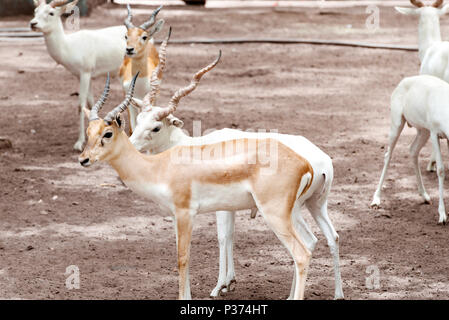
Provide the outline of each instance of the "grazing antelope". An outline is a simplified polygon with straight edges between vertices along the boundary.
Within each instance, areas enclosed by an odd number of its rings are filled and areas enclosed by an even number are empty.
[[[74,149],[81,151],[85,141],[85,136],[84,113],[81,111],[88,106],[92,107],[94,101],[91,89],[91,79],[96,76],[103,75],[110,73],[116,74],[123,60],[126,46],[125,38],[126,30],[125,26],[119,26],[96,30],[83,30],[69,34],[65,34],[61,19],[61,15],[66,12],[71,12],[79,0],[72,1],[66,0],[54,0],[47,4],[45,0],[33,0],[36,7],[34,17],[30,22],[30,27],[35,31],[39,31],[43,33],[48,52],[53,59],[59,64],[63,65],[67,70],[80,79],[79,98],[79,111],[80,121],[79,136],[77,141],[74,146]]]
[[[126,56],[120,68],[119,75],[124,90],[127,91],[131,82],[133,75],[139,72],[139,77],[136,82],[135,97],[142,99],[146,93],[150,91],[149,82],[149,76],[159,63],[159,58],[158,53],[154,45],[153,36],[162,29],[165,20],[160,20],[156,23],[156,16],[162,8],[162,5],[154,11],[149,19],[138,27],[134,26],[132,22],[132,15],[130,6],[127,4],[128,16],[125,21],[125,25],[127,29],[126,40]],[[135,126],[136,117],[138,112],[132,105],[127,109],[129,114],[130,124],[130,134]]]
[[[115,169],[124,183],[133,191],[158,203],[175,216],[179,277],[179,299],[191,299],[189,273],[190,249],[193,221],[196,214],[222,210],[244,210],[256,207],[274,232],[293,257],[295,268],[293,299],[303,299],[306,278],[311,252],[298,234],[297,221],[300,217],[299,210],[305,204],[314,211],[326,210],[327,198],[333,173],[330,158],[306,139],[294,137],[301,154],[272,138],[241,138],[213,144],[203,144],[187,146],[176,146],[156,155],[145,155],[136,150],[123,130],[123,124],[120,115],[130,104],[137,75],[136,75],[123,102],[106,115],[104,119],[99,118],[98,113],[105,102],[109,88],[107,84],[103,95],[90,112],[84,109],[89,116],[89,124],[87,130],[88,141],[79,159],[80,165],[87,167],[98,161],[105,161]],[[170,101],[168,107],[159,109],[161,115],[173,113],[180,100],[190,90],[191,85],[177,91]]]
[[[432,75],[449,82],[449,42],[442,40],[440,30],[440,17],[449,11],[449,5],[445,5],[440,9],[441,5],[443,4],[443,0],[438,0],[428,7],[422,2],[418,0],[411,0],[410,2],[417,8],[408,8],[396,7],[395,9],[399,12],[406,15],[419,15],[419,55],[421,62],[420,74]],[[427,171],[435,171],[436,155],[435,149],[433,150],[431,158],[427,167]]]
[[[316,183],[315,192],[305,203],[315,220],[326,237],[333,258],[335,277],[335,299],[344,299],[339,264],[339,253],[338,236],[327,213],[327,198],[333,178],[333,168],[331,160],[328,156],[306,139],[302,137],[282,134],[244,132],[232,129],[222,129],[201,137],[190,137],[182,131],[183,121],[177,118],[173,114],[180,99],[193,91],[197,86],[202,76],[218,64],[219,58],[209,65],[195,74],[190,85],[179,95],[173,98],[176,102],[173,107],[168,109],[156,106],[156,100],[161,83],[158,73],[164,70],[166,62],[166,41],[160,46],[160,62],[152,76],[151,89],[143,101],[133,98],[133,102],[143,111],[137,116],[137,125],[130,139],[131,143],[140,151],[149,151],[154,154],[161,153],[176,146],[189,146],[215,143],[237,139],[274,139],[284,144],[309,161],[315,173],[313,179]],[[235,219],[235,212],[229,211],[216,211],[218,239],[220,251],[219,275],[217,284],[211,293],[212,298],[223,292],[229,291],[231,284],[236,281],[233,260],[233,239]],[[313,252],[317,240],[303,219],[297,207],[296,225],[300,236],[304,240],[309,251]],[[293,285],[290,297],[293,298]]]
[[[374,194],[371,206],[377,208],[380,204],[381,191],[393,150],[405,123],[417,129],[417,135],[410,148],[410,150],[417,180],[418,192],[427,203],[431,200],[424,187],[418,162],[419,153],[422,148],[430,137],[432,143],[433,149],[436,153],[437,172],[439,184],[439,208],[438,206],[439,217],[438,224],[445,224],[447,220],[445,210],[443,193],[444,175],[444,169],[439,142],[439,138],[447,139],[449,136],[449,84],[446,82],[436,77],[427,75],[421,75],[403,79],[396,88],[393,93],[391,99],[391,125],[388,148],[385,155],[384,165],[378,186]]]

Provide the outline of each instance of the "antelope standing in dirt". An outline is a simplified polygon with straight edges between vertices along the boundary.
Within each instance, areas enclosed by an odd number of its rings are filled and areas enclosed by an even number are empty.
[[[179,299],[191,299],[189,273],[190,249],[193,221],[196,214],[222,210],[236,211],[257,208],[271,228],[293,257],[295,268],[295,277],[293,293],[293,299],[303,299],[306,277],[311,256],[311,252],[299,235],[296,221],[300,218],[299,209],[305,204],[315,211],[326,210],[327,198],[333,175],[331,159],[304,137],[300,140],[294,137],[297,146],[301,151],[301,155],[273,138],[238,138],[221,143],[184,146],[176,146],[156,155],[145,155],[136,150],[123,130],[123,124],[120,115],[130,104],[136,79],[135,76],[124,101],[100,120],[98,113],[107,97],[108,85],[103,95],[90,112],[84,109],[89,115],[89,123],[87,131],[88,141],[79,159],[81,165],[87,167],[98,161],[106,161],[115,169],[124,183],[133,191],[158,203],[175,216],[179,277]],[[169,102],[168,107],[160,109],[160,114],[170,114],[175,110],[180,99],[190,90],[190,86],[177,91]]]
[[[119,69],[124,57],[126,45],[125,39],[126,29],[124,26],[119,26],[95,30],[83,30],[69,34],[65,34],[61,19],[61,15],[66,12],[71,12],[79,0],[72,1],[68,0],[54,0],[47,4],[45,0],[33,0],[36,7],[34,17],[30,22],[30,27],[35,31],[39,31],[43,33],[48,52],[53,59],[59,64],[63,65],[67,70],[80,79],[79,98],[79,112],[80,122],[78,139],[74,146],[74,149],[81,151],[85,141],[85,134],[84,113],[81,111],[88,106],[92,107],[94,101],[91,89],[91,78],[109,73],[116,74]]]
[[[378,207],[380,204],[381,190],[391,158],[394,148],[405,123],[417,129],[417,135],[409,150],[411,154],[417,180],[418,192],[427,203],[431,200],[424,187],[418,162],[419,153],[422,148],[430,137],[433,148],[436,154],[437,173],[439,185],[439,208],[438,206],[439,217],[438,224],[445,224],[447,220],[445,209],[443,192],[444,184],[444,167],[442,159],[439,141],[440,138],[448,139],[449,135],[449,84],[446,82],[436,77],[427,75],[422,75],[403,79],[394,91],[391,98],[391,127],[389,137],[389,143],[387,151],[385,155],[385,162],[379,183],[374,195],[371,207]]]
[[[149,78],[153,71],[159,63],[159,58],[158,53],[154,45],[153,36],[162,29],[165,20],[160,20],[156,23],[156,16],[162,8],[162,5],[154,11],[149,19],[138,27],[134,26],[132,22],[132,15],[130,6],[127,4],[128,16],[125,21],[125,25],[127,29],[126,40],[126,56],[120,68],[119,75],[124,90],[127,91],[131,82],[133,76],[139,72],[139,77],[136,82],[135,97],[142,99],[146,93],[150,91]],[[135,126],[136,118],[138,111],[132,105],[127,109],[129,114],[130,124],[130,134]]]
[[[316,191],[305,203],[327,240],[333,258],[335,278],[335,299],[344,299],[339,264],[339,253],[338,236],[327,213],[327,198],[333,178],[333,166],[329,157],[306,139],[300,136],[268,133],[258,133],[244,132],[232,129],[222,129],[201,137],[190,137],[182,131],[183,121],[173,116],[180,99],[193,91],[197,86],[202,76],[216,65],[219,59],[195,74],[191,83],[181,95],[175,98],[176,102],[172,108],[162,108],[155,105],[161,82],[159,74],[164,70],[166,62],[166,41],[160,46],[160,63],[152,75],[151,90],[145,97],[144,101],[133,99],[134,103],[142,110],[137,119],[137,126],[130,139],[131,143],[140,151],[149,151],[153,154],[161,153],[176,146],[189,146],[215,143],[237,139],[273,139],[288,146],[298,154],[308,160],[315,172],[313,179],[317,183]],[[223,292],[229,291],[232,283],[236,281],[233,260],[233,240],[235,220],[235,212],[229,211],[216,211],[218,239],[220,251],[219,275],[217,284],[211,293],[212,298]],[[298,206],[296,218],[296,228],[311,253],[318,241],[302,217]],[[294,284],[289,298],[293,298]],[[258,211],[253,209],[253,214]]]
[[[437,0],[431,6],[426,6],[423,2],[416,0],[411,0],[411,3],[417,8],[408,8],[396,7],[397,12],[407,15],[419,15],[419,55],[421,62],[420,74],[432,75],[449,82],[449,42],[442,40],[440,30],[440,17],[449,11],[449,5],[445,5],[440,9],[444,0]],[[431,158],[427,167],[427,171],[435,171],[436,155],[435,149],[433,150]]]

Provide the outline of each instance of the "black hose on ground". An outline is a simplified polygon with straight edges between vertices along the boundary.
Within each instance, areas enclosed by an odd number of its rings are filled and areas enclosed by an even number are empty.
[[[418,51],[418,47],[414,46],[408,46],[389,44],[378,44],[362,42],[352,41],[320,40],[322,39],[289,39],[267,38],[256,39],[254,38],[233,38],[229,39],[194,39],[178,40],[174,39],[169,42],[173,44],[234,44],[257,43],[286,44],[301,44],[320,45],[337,46],[354,47],[374,49],[398,50],[407,51]],[[0,38],[27,38],[42,37],[42,33],[33,33],[29,28],[0,28]],[[160,43],[163,41],[156,41],[156,43]],[[25,31],[31,31],[29,32],[23,32]]]

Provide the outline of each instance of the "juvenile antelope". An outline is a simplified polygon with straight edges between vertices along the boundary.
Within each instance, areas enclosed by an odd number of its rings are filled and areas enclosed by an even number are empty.
[[[119,75],[124,90],[127,91],[133,76],[139,72],[139,77],[136,82],[135,97],[142,99],[146,93],[150,91],[149,80],[149,76],[159,63],[159,58],[158,53],[154,45],[153,36],[162,29],[165,20],[160,20],[156,23],[156,16],[162,8],[162,5],[154,11],[148,21],[137,27],[133,25],[131,9],[128,3],[128,16],[125,21],[125,25],[127,29],[126,40],[126,56],[120,68]],[[135,127],[136,117],[138,112],[132,105],[127,109],[129,114],[130,124],[130,134]]]
[[[418,0],[411,0],[410,2],[417,8],[408,8],[396,7],[397,12],[407,15],[419,15],[419,55],[421,62],[420,74],[432,75],[449,82],[449,42],[442,40],[440,30],[440,17],[449,11],[449,5],[445,5],[440,9],[444,0],[438,0],[428,7],[422,2]],[[435,171],[436,155],[435,150],[433,150],[431,158],[427,167],[427,171]]]
[[[430,198],[424,187],[418,162],[419,153],[422,148],[430,137],[433,148],[436,154],[437,173],[439,184],[439,208],[438,206],[439,217],[438,224],[445,224],[447,220],[445,210],[443,193],[444,175],[444,169],[439,142],[439,138],[447,139],[449,136],[449,84],[442,80],[433,76],[425,75],[421,75],[403,79],[394,91],[391,98],[391,125],[388,148],[385,157],[385,162],[378,186],[375,192],[371,206],[377,208],[380,204],[381,190],[391,158],[394,148],[405,123],[417,129],[417,135],[413,143],[410,148],[412,159],[417,180],[418,190],[425,202],[429,202]]]
[[[203,144],[187,146],[176,146],[156,155],[145,155],[136,150],[123,130],[123,124],[120,115],[131,103],[136,76],[130,86],[126,99],[103,119],[99,119],[98,112],[106,99],[108,88],[98,102],[89,113],[88,140],[84,150],[79,158],[81,165],[87,167],[98,161],[106,161],[115,169],[124,183],[135,192],[158,203],[175,216],[179,277],[179,299],[191,299],[189,276],[190,247],[193,223],[193,219],[197,214],[221,210],[243,210],[257,208],[271,228],[293,257],[295,268],[295,277],[293,293],[293,299],[303,299],[305,284],[311,253],[298,234],[296,221],[300,219],[299,210],[304,203],[314,210],[326,210],[327,197],[333,172],[329,157],[304,138],[300,142],[300,154],[276,140],[269,138],[239,138],[215,144]],[[160,110],[160,115],[169,114],[176,109],[180,99],[190,90],[190,86],[176,91],[166,108]]]
[[[88,106],[92,107],[94,101],[91,89],[91,78],[109,73],[116,74],[119,69],[124,57],[126,45],[125,39],[126,29],[124,26],[119,26],[96,30],[83,30],[69,34],[65,34],[61,19],[61,15],[66,12],[71,12],[79,0],[72,1],[68,0],[54,0],[47,4],[45,0],[33,0],[36,7],[34,17],[30,22],[30,27],[35,31],[39,31],[43,33],[47,49],[50,55],[57,63],[62,65],[71,73],[80,79],[79,98],[79,113],[80,121],[79,136],[77,141],[74,146],[74,149],[81,151],[85,141],[84,113],[81,111]]]
[[[165,68],[166,60],[166,41],[160,46],[160,63],[153,73],[151,89],[143,101],[133,98],[133,102],[143,111],[137,116],[137,126],[130,139],[131,143],[140,151],[149,151],[154,154],[161,153],[176,146],[191,146],[215,143],[237,139],[255,139],[259,138],[276,140],[284,144],[309,161],[315,173],[313,179],[316,183],[316,193],[305,202],[309,210],[327,239],[333,258],[335,277],[335,299],[344,299],[339,264],[339,255],[338,236],[327,213],[327,198],[333,178],[333,167],[330,158],[306,139],[300,136],[268,133],[258,133],[244,132],[232,129],[222,129],[201,137],[190,137],[182,131],[183,121],[173,115],[177,107],[168,109],[155,106],[161,82],[157,74]],[[216,211],[218,239],[220,251],[219,275],[217,284],[211,293],[212,298],[223,292],[229,291],[231,284],[236,281],[233,260],[233,239],[235,219],[235,212],[229,211]],[[298,206],[296,218],[297,230],[311,253],[316,245],[317,240],[302,217]],[[218,59],[211,64],[195,74],[191,83],[176,99],[178,101],[196,88],[202,76],[218,63]],[[290,298],[293,297],[293,285]]]

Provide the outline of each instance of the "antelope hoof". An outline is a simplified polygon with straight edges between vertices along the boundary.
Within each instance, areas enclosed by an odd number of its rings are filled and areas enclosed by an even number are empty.
[[[219,286],[217,285],[212,291],[210,295],[211,298],[216,298],[221,295],[221,294],[226,287],[226,285]]]
[[[447,221],[447,220],[445,217],[444,219],[440,219],[438,223],[438,225],[446,225]]]
[[[428,194],[424,194],[423,196],[424,202],[424,204],[431,204],[431,200],[429,195]]]
[[[436,162],[429,162],[429,163],[426,170],[429,172],[435,172],[436,170]]]
[[[84,151],[83,150],[84,141],[78,141],[74,144],[73,149],[82,152],[80,151]]]
[[[375,210],[379,209],[380,205],[380,200],[373,200],[371,204],[370,205],[371,208]]]
[[[234,291],[235,289],[236,280],[234,279],[232,279],[226,286],[222,288],[222,292],[225,293]]]
[[[376,191],[373,197],[373,199],[370,205],[370,207],[376,210],[379,208],[380,204],[380,196],[379,196],[377,191]]]

